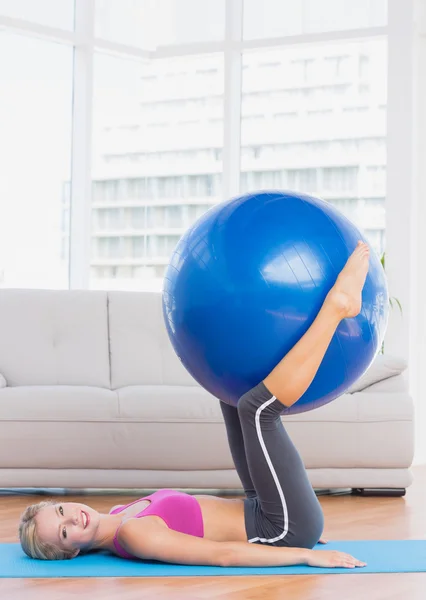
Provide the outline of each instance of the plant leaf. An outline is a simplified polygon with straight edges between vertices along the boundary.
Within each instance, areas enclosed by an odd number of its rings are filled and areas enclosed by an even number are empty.
[[[403,314],[402,306],[399,300],[395,297],[389,297],[389,303],[392,309],[394,308],[394,302],[398,305],[401,315]]]

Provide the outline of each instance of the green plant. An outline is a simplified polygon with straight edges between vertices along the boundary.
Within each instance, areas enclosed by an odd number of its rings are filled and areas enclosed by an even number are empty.
[[[389,304],[392,309],[394,308],[394,302],[398,305],[401,315],[403,314],[402,306],[400,302],[396,297],[390,296],[389,299]],[[380,258],[380,261],[384,270],[385,270],[385,252],[383,252]],[[384,354],[384,342],[383,340],[380,352],[382,354]]]
[[[392,309],[394,308],[394,302],[398,307],[402,316],[403,312],[402,306],[400,302],[396,297],[390,296],[389,299],[389,303]],[[385,270],[385,252],[383,252],[380,258],[380,261],[384,270]]]

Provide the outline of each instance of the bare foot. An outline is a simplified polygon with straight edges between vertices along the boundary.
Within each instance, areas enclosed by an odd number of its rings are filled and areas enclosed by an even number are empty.
[[[362,291],[368,271],[369,265],[369,247],[364,243],[359,241],[356,248],[347,261],[346,264],[338,276],[335,284],[328,294],[327,299],[339,312],[343,318],[354,317],[358,315],[361,309],[362,299]]]

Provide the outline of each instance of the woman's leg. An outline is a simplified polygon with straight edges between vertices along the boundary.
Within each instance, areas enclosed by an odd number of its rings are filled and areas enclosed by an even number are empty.
[[[258,496],[258,506],[247,503],[246,507],[251,510],[251,516],[246,518],[249,541],[281,545],[312,547],[322,534],[323,524],[322,510],[310,483],[302,460],[284,428],[280,416],[284,407],[289,407],[301,397],[312,381],[322,360],[339,322],[344,318],[356,315],[360,309],[360,299],[368,268],[368,247],[360,243],[339,276],[311,327],[264,381],[244,395],[239,402],[238,407],[249,471]]]
[[[278,400],[288,407],[295,403],[309,387],[320,365],[337,327],[342,319],[356,316],[361,308],[361,295],[368,270],[369,258],[369,250],[367,245],[359,242],[326,298],[316,318],[311,326],[298,342],[264,380],[265,385]]]
[[[243,486],[247,498],[252,498],[256,497],[256,492],[250,475],[245,452],[244,442],[239,415],[237,408],[223,402],[220,402],[226,428],[229,446],[236,470]]]

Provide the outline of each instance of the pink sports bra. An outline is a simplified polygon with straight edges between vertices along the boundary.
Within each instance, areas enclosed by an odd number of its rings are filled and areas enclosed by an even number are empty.
[[[196,498],[190,494],[168,489],[162,489],[148,496],[139,499],[127,505],[115,509],[109,514],[117,514],[141,500],[150,500],[150,504],[139,513],[132,518],[139,518],[147,516],[159,516],[166,524],[171,529],[183,533],[199,537],[204,537],[204,531],[202,515],[200,506]],[[121,524],[116,532],[113,540],[114,546],[118,554],[125,558],[134,558],[121,547],[117,539],[119,529]]]

